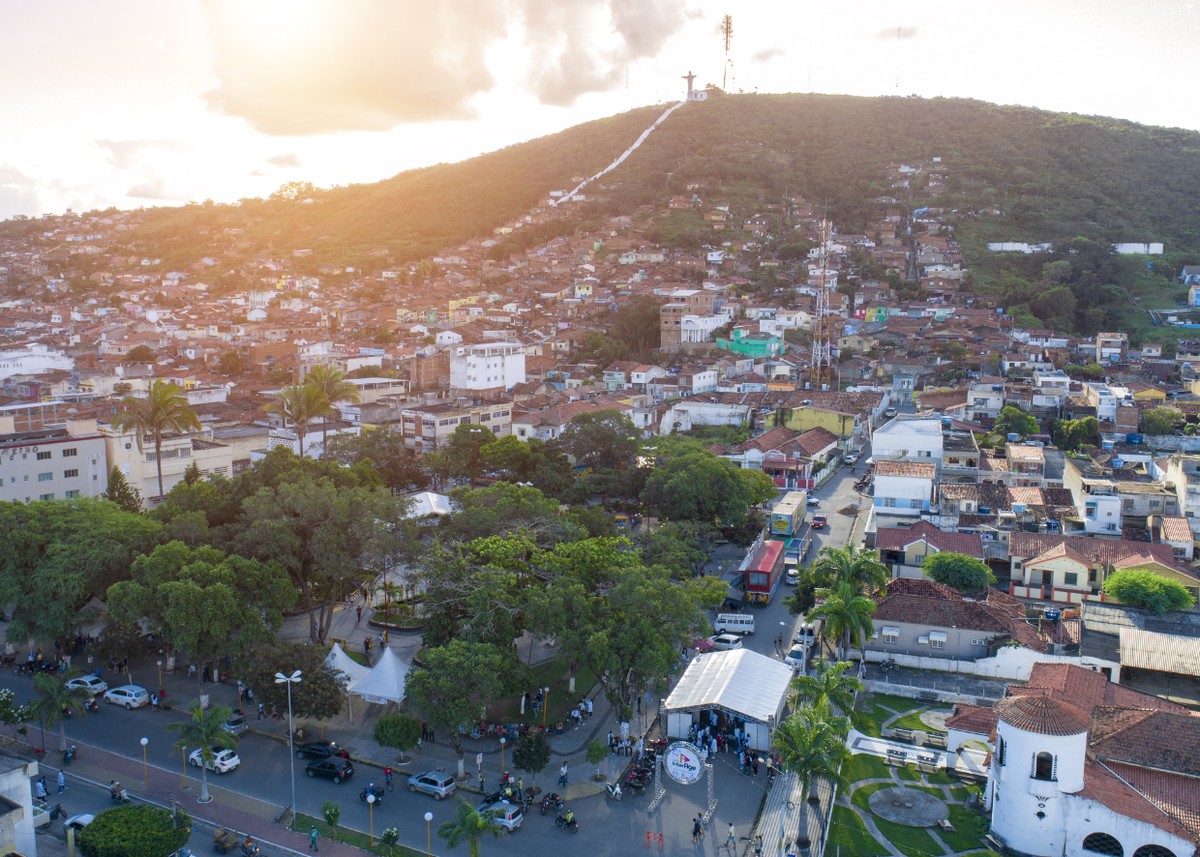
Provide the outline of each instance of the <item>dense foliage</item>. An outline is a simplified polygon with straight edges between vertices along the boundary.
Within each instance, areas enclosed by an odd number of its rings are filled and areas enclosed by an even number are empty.
[[[175,852],[187,842],[191,832],[191,818],[184,813],[146,805],[131,805],[112,808],[101,813],[80,833],[79,846],[84,857],[158,857]]]
[[[1189,608],[1195,604],[1195,599],[1185,586],[1149,571],[1140,569],[1124,569],[1114,573],[1105,580],[1103,587],[1105,594],[1115,598],[1122,603],[1151,610],[1158,614]]]

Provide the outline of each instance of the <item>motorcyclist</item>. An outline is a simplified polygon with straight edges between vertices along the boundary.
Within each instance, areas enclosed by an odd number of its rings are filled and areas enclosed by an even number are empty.
[[[572,809],[568,808],[564,811],[563,820],[563,827],[571,827],[575,822],[575,817]]]

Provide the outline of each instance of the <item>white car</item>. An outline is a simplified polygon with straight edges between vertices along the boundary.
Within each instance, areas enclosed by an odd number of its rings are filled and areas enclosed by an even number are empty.
[[[819,506],[820,500],[816,497],[811,495],[806,499],[806,504],[811,507]]]
[[[80,689],[85,690],[94,695],[103,693],[108,690],[108,686],[106,682],[93,675],[86,675],[70,679],[66,683],[67,688],[73,690]]]
[[[798,645],[792,647],[784,659],[784,662],[795,669],[800,669],[804,664],[807,647]]]
[[[103,694],[104,701],[110,704],[123,705],[127,710],[147,705],[150,701],[148,692],[144,687],[132,684],[110,689]]]
[[[708,638],[714,650],[733,650],[742,648],[742,639],[739,635],[728,633],[724,633]]]
[[[240,765],[240,757],[232,750],[224,748],[212,747],[213,757],[207,763],[208,769],[223,774],[233,770]],[[200,767],[202,750],[198,748],[189,755],[188,760],[193,767]]]
[[[490,817],[497,825],[510,833],[523,825],[523,808],[516,804],[511,804],[505,801],[480,804],[477,810],[481,816]]]

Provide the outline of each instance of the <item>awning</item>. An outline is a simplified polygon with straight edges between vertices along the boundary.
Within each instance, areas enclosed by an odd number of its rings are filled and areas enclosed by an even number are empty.
[[[1200,640],[1186,638],[1174,635],[1121,626],[1119,630],[1119,645],[1121,666],[1192,676],[1200,676]]]
[[[881,630],[882,636],[894,636],[898,637],[900,633],[900,629],[898,627],[890,626],[884,626]]]
[[[947,642],[947,633],[940,631],[930,631],[928,635],[930,642]]]

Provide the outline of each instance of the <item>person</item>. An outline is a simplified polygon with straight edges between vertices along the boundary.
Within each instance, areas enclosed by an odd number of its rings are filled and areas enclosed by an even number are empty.
[[[702,817],[698,814],[693,821],[692,837],[695,844],[702,840],[703,834]]]
[[[196,666],[194,663],[190,663],[188,669],[188,678],[190,679],[194,677],[196,672]]]
[[[754,775],[757,776],[759,767],[759,759],[756,755],[752,755],[751,760]]]
[[[315,825],[312,825],[310,829],[309,836],[310,849],[315,852],[319,852],[318,841],[318,831]]]
[[[388,791],[392,791],[393,777],[393,770],[390,765],[385,767],[384,771],[386,787]]]
[[[568,763],[564,760],[560,768],[559,786],[566,786],[568,783]]]
[[[574,823],[575,819],[574,814],[572,809],[567,808],[564,814],[563,820],[564,822],[564,827],[569,827]]]
[[[205,665],[203,670],[202,679],[203,683],[209,683],[211,679],[211,670],[209,666]],[[240,699],[240,693],[239,696]]]
[[[59,770],[57,777],[57,791],[59,794],[63,793],[66,789],[65,776],[62,770]]]
[[[524,797],[523,781],[523,777],[519,777],[517,780],[517,796],[519,801],[523,801]]]
[[[736,848],[736,843],[735,828],[733,823],[730,823],[728,829],[728,833],[725,845],[732,849]]]
[[[243,848],[247,852],[252,852],[254,845],[254,841],[252,835],[248,833],[245,840]]]
[[[152,709],[157,711],[159,707],[159,701],[158,694],[155,692],[151,694],[151,699]]]
[[[584,702],[585,712],[588,717],[592,716],[593,712],[593,700],[589,697],[585,697]]]
[[[485,778],[480,769],[478,776],[479,780],[479,789],[481,793],[485,792]]]
[[[47,789],[45,783],[45,778],[44,776],[36,782],[36,795],[39,800],[45,801],[48,796]]]
[[[762,857],[763,842],[760,834],[755,837],[754,848],[756,857]]]
[[[356,606],[356,624],[361,621],[363,610],[361,605]]]
[[[257,720],[261,720],[265,718],[265,708],[264,703],[260,702],[259,701],[257,709]]]

